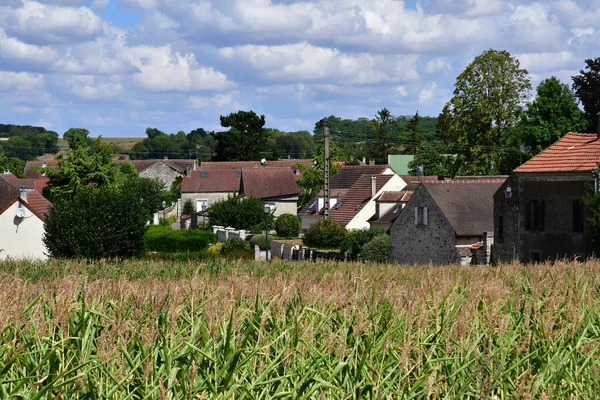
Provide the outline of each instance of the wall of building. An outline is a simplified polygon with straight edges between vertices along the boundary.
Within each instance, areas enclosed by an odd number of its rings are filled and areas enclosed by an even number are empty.
[[[0,256],[0,260],[8,257],[13,258],[21,258],[46,259],[46,248],[42,241],[44,230],[43,221],[26,208],[24,218],[19,220],[15,218],[18,206],[18,202],[16,202],[0,215]]]
[[[318,223],[318,221],[322,219],[322,215],[316,214],[315,215],[307,216],[304,215],[300,216],[301,224],[301,230],[302,232],[306,232],[312,225]]]
[[[460,256],[455,247],[456,243],[456,233],[437,205],[423,186],[420,186],[400,214],[392,226],[390,233],[391,237],[391,261],[406,264],[426,264],[431,263],[438,265],[459,264]],[[414,207],[427,207],[428,225],[416,225]]]
[[[229,195],[230,196],[234,196],[234,192],[213,192],[211,193],[182,193],[181,197],[182,201],[182,206],[188,199],[192,200],[194,205],[194,209],[196,209],[196,200],[208,200],[208,207],[209,207],[216,202],[227,199]]]
[[[297,206],[298,196],[284,196],[280,197],[263,199],[265,203],[275,204],[275,209],[274,214],[276,217],[285,214],[290,214],[297,215]]]
[[[494,242],[492,250],[492,263],[505,262],[510,262],[516,258],[517,249],[519,245],[518,235],[519,227],[517,213],[519,201],[519,193],[516,175],[512,174],[502,185],[494,195]],[[512,197],[508,202],[505,196],[505,190],[508,185],[512,190]],[[502,236],[500,234],[500,219],[502,216],[503,222]]]
[[[157,179],[161,180],[164,184],[165,190],[170,190],[173,183],[177,177],[182,176],[182,173],[175,170],[163,162],[157,162],[145,169],[140,173],[140,177],[148,178]]]

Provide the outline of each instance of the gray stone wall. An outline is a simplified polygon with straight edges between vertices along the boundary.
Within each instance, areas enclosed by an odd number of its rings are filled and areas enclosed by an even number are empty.
[[[175,170],[165,163],[163,162],[157,162],[152,165],[144,170],[139,174],[141,177],[161,180],[164,184],[165,190],[170,190],[173,182],[178,177],[183,174]]]
[[[494,242],[492,250],[492,263],[505,262],[510,262],[515,259],[515,254],[518,250],[519,243],[518,238],[518,231],[519,229],[517,213],[520,194],[518,188],[516,175],[512,174],[500,187],[494,195]],[[504,191],[507,186],[510,186],[512,190],[512,198],[507,202]],[[503,229],[500,228],[500,222],[502,218]],[[502,235],[500,234],[502,229]]]
[[[266,203],[271,203],[275,204],[275,210],[274,214],[276,217],[283,214],[290,214],[297,215],[297,206],[298,196],[297,195],[293,196],[285,196],[273,198],[267,198],[262,200]]]
[[[455,247],[456,243],[456,235],[454,230],[439,208],[424,187],[420,186],[400,214],[392,226],[390,233],[391,237],[391,261],[406,264],[427,264],[431,262],[436,265],[459,264],[460,256]],[[428,207],[428,225],[415,225],[414,207]]]

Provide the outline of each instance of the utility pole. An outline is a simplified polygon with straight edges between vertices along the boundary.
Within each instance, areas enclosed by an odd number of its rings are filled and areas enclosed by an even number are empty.
[[[329,180],[330,176],[330,165],[329,142],[329,128],[325,126],[324,129],[324,186],[324,212],[323,216],[324,220],[328,220],[330,212],[330,184]],[[324,121],[321,122],[324,123]]]

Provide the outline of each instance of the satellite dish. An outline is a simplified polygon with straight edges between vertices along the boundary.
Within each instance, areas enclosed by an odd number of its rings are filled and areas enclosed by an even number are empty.
[[[263,160],[262,158],[260,162],[261,164],[262,165],[266,165],[267,163],[267,161],[264,157]]]

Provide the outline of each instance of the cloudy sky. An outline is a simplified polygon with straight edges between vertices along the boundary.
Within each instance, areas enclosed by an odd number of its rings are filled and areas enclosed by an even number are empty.
[[[349,118],[372,117],[379,108],[388,107],[394,115],[412,114],[437,115],[450,97],[456,77],[474,57],[489,48],[509,50],[528,70],[534,85],[553,74],[570,85],[570,77],[583,67],[584,59],[600,56],[600,0],[421,0],[415,1],[377,0],[0,0],[0,123],[38,124],[61,133],[70,127],[87,127],[94,136],[143,136],[146,127],[157,127],[169,132],[199,128],[219,129],[219,115],[243,109],[265,114],[268,126],[286,130],[310,130],[321,117],[333,115]]]

